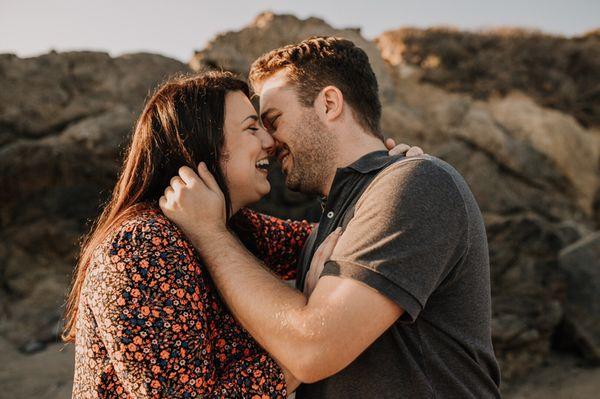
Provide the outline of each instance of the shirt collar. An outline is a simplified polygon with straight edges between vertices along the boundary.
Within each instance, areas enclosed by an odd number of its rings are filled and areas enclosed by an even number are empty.
[[[357,176],[357,173],[364,175],[368,174],[374,171],[382,169],[388,165],[392,160],[387,150],[379,150],[366,154],[348,166],[343,168],[338,168],[334,177],[330,191],[330,196],[334,193],[340,194],[346,184],[352,179],[351,176]],[[322,210],[328,201],[328,197],[323,196],[320,199]]]
[[[371,152],[363,156],[350,165],[342,169],[351,169],[355,171],[360,173],[365,174],[384,168],[390,162],[390,158],[389,154],[387,150],[381,150],[377,151]]]

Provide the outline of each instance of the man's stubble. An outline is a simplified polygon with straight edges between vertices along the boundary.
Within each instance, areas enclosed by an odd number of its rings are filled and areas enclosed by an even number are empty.
[[[288,146],[291,152],[293,163],[292,168],[286,176],[285,183],[290,190],[310,194],[318,194],[322,195],[327,178],[335,169],[335,162],[337,155],[337,148],[334,136],[318,118],[312,109],[306,111],[296,126],[291,129],[291,138]]]

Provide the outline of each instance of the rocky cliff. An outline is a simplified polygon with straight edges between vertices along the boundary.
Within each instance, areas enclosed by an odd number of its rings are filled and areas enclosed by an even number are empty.
[[[0,334],[22,348],[36,348],[42,343],[56,340],[61,311],[76,256],[81,235],[86,231],[87,222],[98,214],[99,208],[114,185],[120,163],[120,157],[137,116],[149,91],[170,74],[190,70],[185,64],[158,55],[134,54],[113,58],[104,53],[79,52],[59,54],[53,53],[34,58],[20,59],[12,55],[0,55],[0,184],[3,188],[0,193],[0,289]]]
[[[440,30],[386,32],[373,42],[364,39],[356,29],[337,30],[317,18],[302,20],[292,16],[264,13],[243,30],[221,34],[195,55],[188,66],[158,55],[135,54],[112,58],[102,53],[53,53],[24,60],[12,55],[0,55],[0,219],[0,337],[23,351],[32,351],[56,339],[61,309],[81,234],[85,232],[87,221],[94,218],[115,180],[121,153],[148,90],[172,73],[221,67],[245,75],[252,60],[270,49],[314,35],[337,35],[349,38],[366,50],[379,80],[384,107],[383,126],[386,135],[417,146],[453,164],[467,179],[484,214],[491,248],[494,344],[507,380],[528,374],[556,350],[570,350],[595,365],[600,359],[600,315],[597,310],[597,291],[600,286],[599,239],[593,232],[600,229],[600,136],[598,129],[598,56],[600,49],[597,32],[575,40],[512,32],[479,34]],[[280,177],[274,176],[272,195],[258,207],[281,216],[316,218],[313,199],[284,191]]]

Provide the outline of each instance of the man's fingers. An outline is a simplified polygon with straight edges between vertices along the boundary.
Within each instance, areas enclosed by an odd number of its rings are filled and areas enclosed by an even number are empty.
[[[159,198],[159,207],[164,211],[166,208],[167,204],[167,200],[165,196],[164,195]]]
[[[387,138],[385,141],[386,148],[389,150],[392,150],[396,145],[395,140],[392,138]]]
[[[211,172],[209,171],[204,162],[201,162],[198,168],[199,176],[208,187],[210,189],[214,192],[218,193],[222,192],[219,186]]]
[[[420,147],[414,146],[416,147],[412,147],[407,151],[406,156],[409,157],[423,155],[424,153],[424,152]]]
[[[169,186],[165,189],[164,193],[164,197],[165,197],[167,201],[171,198],[173,198],[173,197],[175,193],[173,187]]]
[[[178,172],[180,179],[187,185],[192,185],[200,180],[198,174],[195,173],[194,170],[187,166],[181,166]],[[172,179],[172,181],[177,177],[177,176]]]
[[[185,184],[181,177],[177,176],[174,176],[170,181],[170,186],[176,191],[186,186],[186,182]]]

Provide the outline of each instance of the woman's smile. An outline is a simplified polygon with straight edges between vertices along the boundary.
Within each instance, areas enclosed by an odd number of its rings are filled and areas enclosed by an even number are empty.
[[[270,157],[266,157],[256,162],[255,166],[258,171],[268,176],[269,170],[270,163],[269,158]]]

